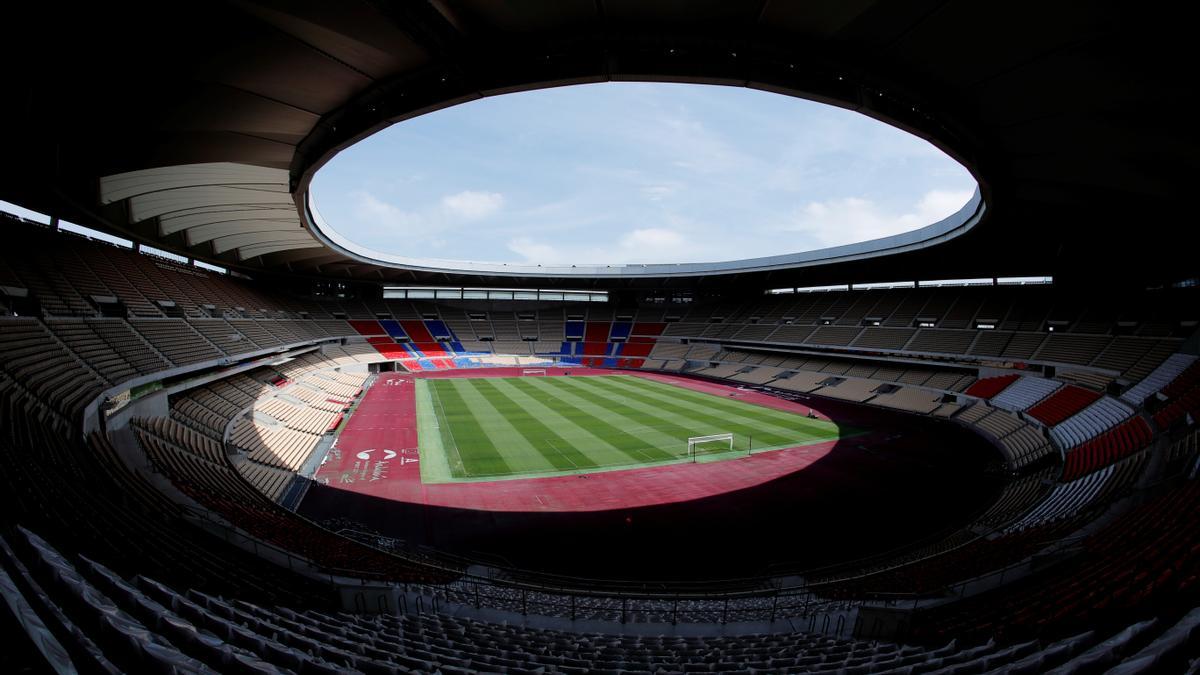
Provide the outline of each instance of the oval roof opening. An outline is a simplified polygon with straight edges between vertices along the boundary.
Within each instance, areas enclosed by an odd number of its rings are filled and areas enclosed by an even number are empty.
[[[955,214],[972,198],[978,185],[968,170],[929,142],[859,113],[798,98],[746,88],[668,83],[604,83],[535,90],[480,99],[398,123],[342,151],[316,173],[309,195],[323,232],[358,249],[412,260],[537,265],[694,263],[733,261],[824,249],[910,232]]]

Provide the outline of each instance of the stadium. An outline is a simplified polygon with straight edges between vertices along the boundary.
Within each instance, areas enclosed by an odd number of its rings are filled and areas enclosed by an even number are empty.
[[[978,3],[961,0],[825,2],[368,0],[336,3],[241,1],[10,7],[4,43],[0,178],[0,606],[9,672],[464,673],[1186,673],[1200,668],[1200,362],[1200,267],[1188,224],[1199,153],[1190,24],[1155,8],[1088,3]],[[729,256],[608,262],[592,259],[448,259],[438,238],[411,226],[390,252],[345,235],[315,207],[322,176],[384,135],[483,104],[624,83],[716,88],[833,108],[924,144],[958,164],[975,186],[964,203],[901,232],[806,248],[781,229],[756,254],[736,254],[761,205],[717,194],[734,219],[714,245]],[[465,192],[443,205],[484,223],[458,240],[492,236],[482,215],[499,197]],[[530,183],[529,161],[492,155],[498,171]],[[592,184],[602,211],[623,212],[625,197]],[[542,251],[567,239],[567,224],[546,230]],[[550,136],[553,109],[527,120]]]

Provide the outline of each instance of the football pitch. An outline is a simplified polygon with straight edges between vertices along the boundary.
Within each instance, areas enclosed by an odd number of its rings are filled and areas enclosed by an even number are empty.
[[[631,375],[416,379],[418,435],[423,483],[459,482],[581,473],[693,461],[714,461],[839,439],[843,432],[830,422]],[[688,438],[733,433],[733,449],[728,439],[700,444],[689,453]]]

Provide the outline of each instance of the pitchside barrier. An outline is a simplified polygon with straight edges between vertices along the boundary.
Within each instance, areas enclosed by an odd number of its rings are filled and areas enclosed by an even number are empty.
[[[546,376],[547,374],[546,369],[523,369],[521,374],[524,376]]]

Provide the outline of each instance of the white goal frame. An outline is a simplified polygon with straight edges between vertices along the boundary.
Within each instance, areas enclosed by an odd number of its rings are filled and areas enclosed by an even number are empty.
[[[536,375],[547,376],[547,370],[543,368],[527,368],[522,370],[522,376],[531,376]]]
[[[734,433],[722,433],[704,436],[690,437],[687,440],[687,456],[694,461],[697,456],[696,448],[697,444],[728,440],[728,452],[733,452],[734,448]]]

